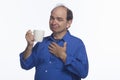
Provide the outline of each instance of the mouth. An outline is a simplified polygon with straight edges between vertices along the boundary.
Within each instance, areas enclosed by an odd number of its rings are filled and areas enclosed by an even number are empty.
[[[51,25],[51,27],[50,25],[51,29],[57,29],[59,27],[56,25]]]

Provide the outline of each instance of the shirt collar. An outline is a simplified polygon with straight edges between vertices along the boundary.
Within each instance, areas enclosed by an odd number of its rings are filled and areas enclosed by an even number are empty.
[[[64,35],[63,40],[67,42],[69,39],[69,38],[71,35],[69,31],[66,31],[68,32]]]
[[[64,40],[66,43],[69,39],[70,35],[71,35],[69,31],[68,30],[61,40]],[[53,39],[53,34],[51,34],[49,38],[50,39],[53,41],[55,41],[54,37]]]

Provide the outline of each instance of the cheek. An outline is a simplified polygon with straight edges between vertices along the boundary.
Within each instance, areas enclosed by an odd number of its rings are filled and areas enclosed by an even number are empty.
[[[62,23],[61,26],[66,27],[67,27],[67,24],[66,23]]]

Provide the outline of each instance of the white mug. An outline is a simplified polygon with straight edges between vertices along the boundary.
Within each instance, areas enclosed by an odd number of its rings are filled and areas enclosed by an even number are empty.
[[[42,42],[44,35],[45,31],[43,30],[34,30],[33,32],[34,36],[34,40],[37,42]]]

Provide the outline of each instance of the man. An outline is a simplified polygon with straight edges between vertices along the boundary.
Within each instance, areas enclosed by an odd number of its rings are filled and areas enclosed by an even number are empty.
[[[49,36],[45,37],[42,42],[37,42],[34,47],[34,34],[33,36],[31,30],[27,31],[26,36],[27,46],[25,50],[20,55],[20,60],[21,66],[22,68],[27,70],[32,68],[35,67],[35,80],[81,80],[81,78],[85,78],[87,76],[88,72],[88,60],[85,47],[84,44],[81,39],[78,38],[70,34],[69,30],[68,29],[71,25],[73,17],[72,11],[63,5],[62,5],[55,7],[51,12],[51,14],[49,22],[50,28],[53,33]]]

